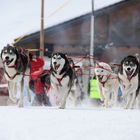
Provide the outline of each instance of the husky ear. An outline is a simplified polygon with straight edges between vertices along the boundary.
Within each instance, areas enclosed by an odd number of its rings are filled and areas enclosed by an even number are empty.
[[[54,53],[51,53],[51,59],[53,57]]]
[[[95,66],[98,67],[96,66],[100,66],[98,61],[97,60]]]
[[[65,57],[65,63],[63,68],[60,73],[60,75],[66,71],[66,70],[70,68],[70,64],[68,58],[69,57],[65,54],[62,55]]]
[[[18,54],[19,50],[17,47],[14,47],[15,52],[17,56],[18,58],[19,56],[19,52]]]
[[[56,73],[53,67],[52,62],[52,58],[54,54],[54,53],[51,54],[50,67],[50,71],[54,71]]]
[[[140,57],[138,53],[136,53],[135,56],[138,61],[139,63],[140,61]]]
[[[1,51],[1,60],[2,58],[2,54],[4,50],[4,47]]]
[[[68,55],[67,54],[63,54],[66,55],[64,56],[68,58]]]
[[[1,52],[1,59],[2,61],[2,56],[3,50]]]
[[[125,58],[123,59],[122,60],[119,67],[119,73],[122,74],[123,74],[123,64],[125,60]]]

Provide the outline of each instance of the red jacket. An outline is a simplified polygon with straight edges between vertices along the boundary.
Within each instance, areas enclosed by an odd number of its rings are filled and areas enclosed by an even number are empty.
[[[31,78],[30,76],[31,80],[34,80],[34,93],[36,94],[40,94],[44,92],[44,83],[42,83],[40,78],[39,77],[40,74],[42,74],[44,64],[44,60],[42,58],[38,57],[35,59],[31,60],[31,69],[30,74],[31,72]]]
[[[44,65],[44,60],[41,58],[37,57],[36,60],[31,60],[31,72],[30,70],[31,76],[31,80],[36,79],[40,72],[41,74],[42,72],[41,68],[42,70]]]
[[[39,70],[41,68],[43,68],[44,64],[44,60],[41,58],[38,57],[34,60],[35,59],[31,60],[31,73],[32,73]]]
[[[45,87],[44,83],[42,83],[40,78],[37,78],[34,84],[34,93],[36,94],[40,94],[44,92],[44,87]]]

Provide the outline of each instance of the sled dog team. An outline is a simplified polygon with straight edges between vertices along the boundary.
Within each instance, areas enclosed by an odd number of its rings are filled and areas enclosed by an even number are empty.
[[[44,71],[39,69],[33,73],[31,73],[31,63],[32,59],[30,56],[30,54],[21,48],[18,48],[8,45],[1,50],[1,58],[3,63],[4,69],[4,75],[8,82],[9,97],[9,101],[14,103],[21,107],[23,106],[23,89],[24,83],[26,83],[27,95],[29,101],[31,101],[31,97],[29,93],[29,89],[33,89],[35,85],[36,88],[38,83],[39,84],[44,87],[45,87],[45,92],[43,87],[41,91],[40,90],[41,94],[37,98],[41,103],[45,104],[50,105],[48,98],[45,93],[50,87],[54,90],[54,94],[56,98],[56,104],[63,110],[66,106],[67,99],[70,98],[73,100],[75,105],[79,103],[82,99],[82,96],[79,89],[80,89],[78,78],[75,69],[71,65],[70,61],[66,55],[62,53],[53,53],[51,57],[51,63],[49,72]],[[138,56],[133,56],[131,55],[124,58],[121,62],[119,68],[118,73],[114,73],[114,72],[109,64],[102,62],[97,62],[95,68],[95,73],[97,81],[99,86],[101,99],[105,107],[109,107],[113,105],[117,105],[118,99],[118,90],[121,86],[122,97],[125,102],[125,107],[126,109],[130,108],[134,108],[135,103],[137,100],[139,104],[140,100],[138,100],[140,92],[140,64]],[[15,93],[17,93],[16,88],[17,83],[20,83],[20,96],[18,100]],[[30,75],[37,78],[31,80],[30,76]],[[37,90],[33,92],[37,92]],[[29,85],[30,82],[30,87]]]

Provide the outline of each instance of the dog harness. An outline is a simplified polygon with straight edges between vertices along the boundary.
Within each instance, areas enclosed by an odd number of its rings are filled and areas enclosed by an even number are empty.
[[[5,72],[9,79],[13,80],[17,75],[19,75],[21,74],[17,72],[14,76],[10,77],[12,76],[8,76],[10,75],[5,71]]]
[[[128,76],[127,74],[127,78],[129,81],[130,82],[133,76],[134,75]]]
[[[65,76],[65,73],[61,78],[57,78],[52,71],[52,74],[57,80],[60,86],[62,86],[61,82],[62,80]]]
[[[22,73],[18,72],[13,76],[10,76],[7,72],[7,71],[4,70],[9,79],[13,80],[16,76],[21,74]],[[11,66],[8,66],[8,68],[15,68],[16,70],[17,66],[15,65]],[[21,79],[23,79],[25,75],[25,70],[23,73],[23,78]]]
[[[107,82],[110,76],[110,74],[104,82],[100,82],[103,86],[104,87],[106,82]]]

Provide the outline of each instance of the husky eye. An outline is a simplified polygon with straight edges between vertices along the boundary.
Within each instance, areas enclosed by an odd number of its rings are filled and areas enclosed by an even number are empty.
[[[128,61],[123,64],[127,66],[128,65]]]
[[[135,64],[132,62],[130,62],[130,66],[134,66]]]
[[[96,72],[99,72],[99,70],[96,70]]]
[[[100,71],[103,72],[103,70]]]

